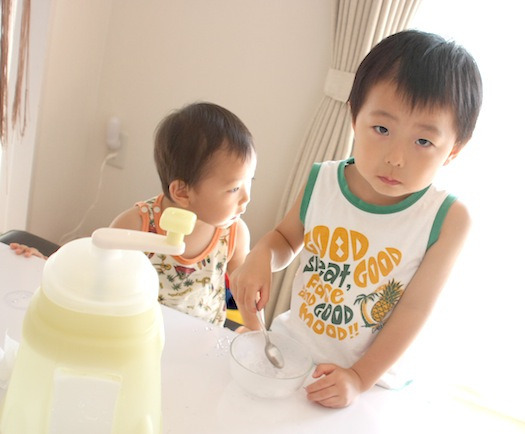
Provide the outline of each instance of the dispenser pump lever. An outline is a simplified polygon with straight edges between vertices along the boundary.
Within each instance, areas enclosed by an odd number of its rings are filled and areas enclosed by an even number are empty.
[[[162,229],[166,231],[167,243],[171,245],[178,245],[183,243],[183,237],[190,234],[193,230],[196,220],[196,215],[192,212],[179,208],[171,207],[165,209],[160,218],[159,224]]]
[[[92,235],[92,241],[95,246],[107,249],[135,250],[173,255],[181,255],[185,249],[184,236],[190,234],[193,230],[196,220],[196,215],[190,211],[178,208],[171,207],[165,209],[161,216],[159,223],[160,227],[167,232],[166,236],[152,233],[124,229],[112,228],[101,228],[94,231]]]

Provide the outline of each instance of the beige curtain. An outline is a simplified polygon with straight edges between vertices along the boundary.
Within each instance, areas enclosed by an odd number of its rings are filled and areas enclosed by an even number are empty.
[[[350,155],[353,133],[351,129],[351,118],[347,102],[356,70],[361,61],[374,45],[387,36],[401,30],[406,29],[421,0],[334,0],[334,27],[332,47],[332,62],[327,74],[324,89],[325,94],[317,110],[301,146],[300,157],[291,171],[288,183],[283,196],[277,216],[277,222],[282,219],[305,183],[312,164],[319,161],[343,159]],[[276,315],[289,309],[292,283],[293,279],[298,267],[297,258],[287,269],[275,274],[273,278],[271,297],[265,309],[266,318],[268,325]]]
[[[0,51],[0,141],[3,147],[7,141],[7,135],[8,125],[7,121],[8,89],[8,69],[9,49],[10,43],[9,39],[11,19],[12,0],[1,0],[1,20],[0,24],[1,28],[0,43],[1,48]]]
[[[27,123],[28,74],[29,64],[29,40],[31,9],[31,0],[1,0],[0,66],[0,141],[3,148],[7,147],[9,126],[8,111],[9,95],[9,79],[11,75],[17,79],[12,100],[11,127],[19,129],[20,137],[24,135]],[[22,9],[18,44],[17,67],[16,71],[10,71],[10,63],[12,59],[12,49],[15,41],[10,40],[11,27],[13,18],[14,6],[18,3]]]

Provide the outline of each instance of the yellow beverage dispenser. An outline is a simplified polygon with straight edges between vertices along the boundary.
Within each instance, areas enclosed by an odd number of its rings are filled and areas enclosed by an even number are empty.
[[[24,319],[22,337],[13,371],[0,413],[0,434],[158,434],[162,433],[161,418],[161,356],[164,343],[164,331],[161,311],[157,301],[158,275],[143,251],[154,251],[170,254],[182,254],[184,247],[181,234],[165,237],[155,234],[118,229],[102,228],[94,232],[91,238],[82,238],[66,244],[50,257],[45,265],[41,285],[34,294]],[[187,234],[192,230],[196,215],[183,210],[168,207],[161,219],[161,227],[171,233]]]

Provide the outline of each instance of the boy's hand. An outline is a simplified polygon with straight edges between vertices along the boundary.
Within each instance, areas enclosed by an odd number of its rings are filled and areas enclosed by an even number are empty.
[[[251,254],[247,256],[245,263],[234,270],[229,278],[231,292],[237,304],[241,304],[249,312],[255,313],[256,309],[256,304],[258,310],[262,309],[266,304],[269,298],[269,293],[271,285],[271,278],[272,274],[269,259]]]
[[[319,364],[312,375],[313,378],[320,378],[319,380],[309,385],[305,388],[308,400],[319,403],[321,405],[332,408],[341,408],[352,404],[361,392],[361,381],[359,377],[352,368],[345,369],[333,364]]]
[[[17,243],[10,243],[10,248],[18,255],[22,255],[26,257],[29,257],[34,256],[39,257],[43,259],[47,259],[40,251],[35,248],[26,246],[26,245],[21,244]]]

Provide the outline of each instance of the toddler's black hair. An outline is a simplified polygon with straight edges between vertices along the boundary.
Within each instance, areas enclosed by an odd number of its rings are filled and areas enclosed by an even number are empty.
[[[189,186],[195,186],[213,161],[213,154],[221,148],[244,160],[249,159],[254,151],[253,137],[243,122],[234,114],[225,108],[215,104],[203,102],[188,105],[171,113],[160,122],[156,131],[154,151],[154,157],[164,194],[170,198],[169,187],[172,181],[180,180]]]

